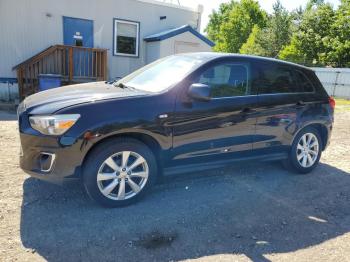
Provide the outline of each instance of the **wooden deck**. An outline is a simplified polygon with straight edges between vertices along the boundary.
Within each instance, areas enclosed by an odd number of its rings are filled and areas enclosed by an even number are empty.
[[[19,89],[19,95],[21,100],[34,93],[38,92],[39,88],[39,74],[56,74],[61,75],[62,86],[75,83],[80,83],[94,81],[102,81],[107,80],[107,49],[91,48],[73,46],[59,45],[55,45],[46,49],[16,66],[12,69],[17,70],[17,74]]]

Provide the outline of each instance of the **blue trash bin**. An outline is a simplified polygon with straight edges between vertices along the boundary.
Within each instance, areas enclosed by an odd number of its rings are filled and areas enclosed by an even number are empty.
[[[61,85],[61,75],[55,74],[40,74],[39,77],[39,91],[42,91],[47,90],[53,88],[60,87]]]

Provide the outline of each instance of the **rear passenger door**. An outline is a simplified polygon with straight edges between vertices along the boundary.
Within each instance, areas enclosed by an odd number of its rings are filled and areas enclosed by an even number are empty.
[[[262,62],[258,61],[254,64],[253,71],[253,78],[252,85],[258,94],[257,118],[256,127],[256,134],[253,146],[254,152],[258,154],[263,153],[280,153],[287,149],[296,130],[298,125],[297,121],[313,98],[310,96],[310,92],[313,92],[313,86],[305,79],[301,80],[304,76],[302,72],[296,67],[274,62]]]

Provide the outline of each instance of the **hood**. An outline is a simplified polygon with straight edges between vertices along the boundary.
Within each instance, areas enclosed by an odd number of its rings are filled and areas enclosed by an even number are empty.
[[[26,98],[23,102],[20,107],[22,110],[29,110],[31,114],[51,114],[63,108],[79,104],[93,102],[107,99],[122,98],[150,94],[150,93],[139,90],[127,88],[124,89],[104,82],[91,82],[93,83],[88,83],[72,85],[56,88],[34,94]]]

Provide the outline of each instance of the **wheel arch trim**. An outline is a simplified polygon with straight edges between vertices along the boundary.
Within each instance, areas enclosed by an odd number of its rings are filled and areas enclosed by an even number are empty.
[[[160,142],[149,132],[141,132],[133,129],[131,130],[124,130],[120,132],[117,132],[106,135],[95,141],[88,147],[86,149],[81,166],[84,167],[86,161],[91,153],[100,145],[114,139],[121,138],[131,138],[137,140],[142,143],[149,147],[149,148],[153,153],[156,158],[156,159],[160,168],[159,163],[161,163],[162,156],[161,151],[166,150],[166,148],[163,148]]]

